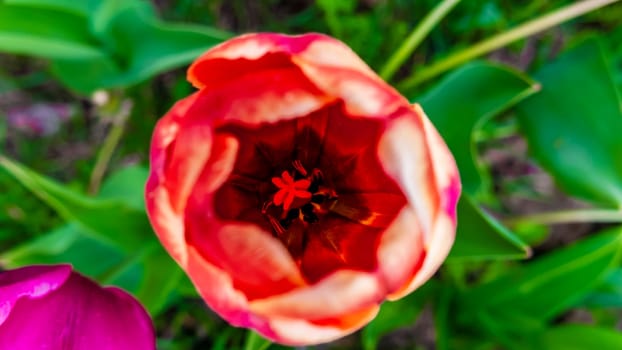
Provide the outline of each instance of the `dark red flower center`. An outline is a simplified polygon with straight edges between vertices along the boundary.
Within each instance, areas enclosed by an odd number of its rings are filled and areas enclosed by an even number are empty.
[[[313,282],[338,269],[373,270],[376,266],[376,250],[381,234],[390,224],[406,203],[406,199],[394,181],[386,175],[377,155],[377,146],[385,126],[385,121],[347,116],[339,102],[309,115],[276,123],[267,123],[253,126],[229,123],[217,128],[216,134],[234,135],[239,140],[239,148],[233,172],[225,183],[216,193],[214,205],[217,215],[224,220],[251,222],[264,228],[281,241],[299,265],[304,276]]]
[[[323,184],[323,175],[320,169],[314,169],[311,173],[307,172],[299,160],[292,162],[293,171],[291,173],[287,171],[283,171],[280,177],[273,177],[272,182],[277,188],[272,199],[265,202],[262,209],[262,213],[267,217],[276,234],[283,234],[294,220],[300,220],[305,225],[317,222],[321,216],[329,211],[337,199],[336,192]]]

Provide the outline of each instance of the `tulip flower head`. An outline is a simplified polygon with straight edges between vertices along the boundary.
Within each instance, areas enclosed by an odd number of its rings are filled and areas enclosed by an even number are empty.
[[[0,272],[0,349],[22,350],[45,349],[84,350],[155,350],[155,334],[150,318],[140,304],[126,292],[114,287],[101,287],[89,279],[75,272],[67,264],[54,266],[32,266]]]
[[[187,273],[208,305],[231,324],[252,328],[274,341],[295,346],[329,341],[355,331],[375,317],[383,300],[403,297],[428,280],[443,262],[454,240],[456,222],[455,207],[461,188],[454,159],[419,105],[414,106],[374,74],[347,46],[332,38],[317,34],[290,36],[275,34],[250,34],[232,39],[208,51],[190,66],[188,78],[198,91],[177,103],[157,124],[151,146],[151,168],[146,190],[147,211],[156,232],[166,249]]]

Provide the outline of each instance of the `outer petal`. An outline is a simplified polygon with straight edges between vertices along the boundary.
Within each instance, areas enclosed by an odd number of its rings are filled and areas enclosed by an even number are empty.
[[[148,350],[155,349],[155,334],[149,317],[140,304],[127,293],[117,288],[101,288],[90,280],[76,273],[71,273],[66,281],[57,289],[35,298],[23,297],[18,300],[10,315],[0,326],[0,348],[20,350],[41,349],[56,349],[83,350],[92,349],[95,343],[98,349],[107,350]],[[9,272],[13,274],[20,274],[24,268]],[[40,275],[41,283],[46,276]],[[38,270],[43,267],[33,267]]]
[[[71,266],[67,265],[59,265],[55,266],[30,266],[19,269],[1,272],[0,275],[0,326],[8,318],[17,300],[21,298],[37,298],[42,297],[54,291],[64,284],[71,274]]]
[[[375,277],[371,274],[360,272],[342,270],[334,273],[314,285],[271,297],[254,301],[250,305],[252,312],[269,317],[279,317],[298,318],[311,320],[335,317],[353,312],[369,306],[379,304],[384,298],[386,292]]]
[[[299,319],[275,318],[270,321],[270,326],[274,336],[268,338],[274,339],[284,344],[295,346],[301,345],[316,344],[328,342],[352,333],[371,321],[377,314],[380,306],[374,305],[373,306],[348,314],[342,315],[338,318],[316,321],[310,321]]]
[[[455,208],[460,190],[457,168],[446,146],[421,109],[417,105],[411,113],[405,112],[403,116],[395,119],[383,137],[379,146],[379,156],[387,172],[396,179],[415,211],[420,226],[425,257],[420,270],[395,293],[390,295],[390,299],[397,299],[409,293],[429,279],[440,266],[446,257],[454,241],[455,227]]]
[[[403,289],[417,273],[426,256],[423,244],[423,237],[415,210],[410,206],[405,206],[398,216],[384,233],[377,251],[378,259],[378,272],[382,281],[385,285],[389,294],[392,294]]]
[[[312,112],[319,109],[334,99],[318,89],[295,68],[265,70],[245,75],[234,81],[222,84],[216,89],[204,89],[199,92],[200,96],[187,113],[193,120],[197,120],[212,127],[217,127],[226,122],[239,122],[247,124],[271,123],[286,119],[293,119]]]
[[[178,161],[171,166],[170,158],[177,141],[180,131],[180,125],[188,110],[197,98],[198,92],[176,103],[171,109],[157,124],[152,139],[150,157],[150,173],[146,185],[145,198],[148,215],[156,233],[164,246],[175,260],[183,266],[187,256],[186,246],[184,236],[183,218],[179,216],[180,207],[187,196],[197,177],[197,165],[203,166],[199,160],[209,157],[210,141],[203,139],[194,149],[204,151],[195,154],[200,158],[195,160]],[[169,191],[173,184],[180,185],[181,188]],[[189,171],[185,171],[189,168],[193,169]],[[177,149],[179,155],[180,148]]]
[[[456,208],[461,189],[459,174],[453,158],[448,148],[419,105],[414,105],[413,110],[422,117],[427,147],[431,155],[434,177],[440,197],[439,210],[435,219],[431,234],[426,237],[425,242],[427,254],[422,267],[413,279],[401,292],[390,297],[396,299],[411,292],[427,281],[441,265],[449,253],[455,237],[456,223]]]
[[[295,66],[290,57],[295,56],[318,65],[340,68],[348,68],[369,76],[376,76],[373,72],[351,49],[341,42],[322,34],[309,34],[293,36],[271,33],[243,35],[223,43],[211,49],[194,62],[188,70],[188,80],[198,88],[212,88],[226,81],[233,81],[246,74],[262,70]],[[224,67],[233,68],[225,71]]]
[[[188,79],[198,88],[212,90],[230,81],[238,81],[245,76],[252,76],[258,72],[279,69],[294,69],[301,72],[327,95],[342,99],[346,102],[346,109],[351,115],[382,117],[387,117],[400,106],[408,105],[407,100],[379,78],[352,50],[340,41],[321,34],[310,34],[298,36],[291,36],[269,33],[249,34],[232,39],[214,48],[203,55],[189,68]]]

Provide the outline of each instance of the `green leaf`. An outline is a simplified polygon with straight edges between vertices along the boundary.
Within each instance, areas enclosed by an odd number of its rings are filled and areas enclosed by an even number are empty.
[[[265,350],[269,348],[272,342],[264,338],[252,330],[247,330],[247,336],[244,347],[244,350]]]
[[[474,62],[457,69],[428,92],[418,99],[424,110],[445,140],[455,157],[461,176],[464,191],[476,197],[488,189],[488,181],[482,174],[482,166],[477,158],[473,134],[484,122],[537,91],[538,87],[533,81],[516,71],[508,67],[484,62]]]
[[[4,266],[11,268],[35,264],[47,264],[70,263],[79,271],[102,282],[108,282],[102,277],[124,261],[125,255],[114,247],[92,238],[76,223],[69,223],[37,238],[17,246],[7,251],[3,252],[1,260]]]
[[[86,60],[101,59],[106,56],[92,35],[86,30],[88,26],[88,19],[81,15],[52,8],[40,8],[32,6],[10,5],[0,3],[0,50],[11,53],[31,55],[53,59],[79,59]]]
[[[584,297],[611,269],[622,246],[622,228],[616,227],[583,240],[570,246],[550,253],[522,266],[510,270],[504,275],[488,283],[474,287],[464,292],[461,298],[461,304],[466,305],[469,311],[463,315],[490,315],[491,318],[535,320],[549,321]],[[514,322],[505,325],[513,328]]]
[[[115,172],[108,176],[102,185],[98,194],[98,198],[120,200],[133,208],[140,210],[144,210],[145,206],[144,199],[144,189],[148,176],[148,169],[140,165],[136,165],[123,168]]]
[[[384,335],[399,328],[413,324],[422,311],[431,294],[437,292],[438,285],[430,281],[414,292],[403,298],[396,301],[389,301],[382,303],[379,314],[362,330],[362,341],[363,349],[368,350],[372,350],[377,348],[378,343]]]
[[[122,201],[118,200],[109,200],[95,199],[81,195],[71,191],[59,183],[44,177],[5,157],[0,156],[0,165],[13,176],[25,187],[51,207],[66,220],[78,222],[93,238],[118,247],[130,252],[143,246],[144,242],[152,236],[152,231],[145,212],[131,207]]]
[[[589,293],[577,306],[585,306],[591,308],[622,308],[622,268],[618,268],[607,274],[600,285]]]
[[[560,349],[567,350],[585,350],[589,349],[608,350],[619,350],[622,346],[622,333],[616,330],[601,328],[585,325],[564,325],[552,328],[543,333],[540,339],[540,343],[536,350],[556,350]]]
[[[92,238],[76,223],[70,223],[30,241],[3,252],[0,261],[4,267],[11,268],[35,264],[50,264],[69,263],[73,265],[74,269],[106,285],[111,284],[121,287],[136,296],[152,315],[156,315],[179,294],[174,292],[182,280],[183,272],[164,250],[154,235],[146,240],[141,247],[132,252],[124,252],[113,246]]]
[[[527,138],[531,152],[538,162],[550,172],[561,187],[569,194],[610,206],[622,207],[622,118],[621,101],[608,68],[606,57],[597,41],[589,40],[542,68],[536,75],[543,88],[540,93],[522,102],[518,107],[520,124]]]
[[[54,230],[51,232],[12,248],[10,250],[2,252],[0,259],[0,263],[4,266],[10,268],[16,268],[21,266],[44,262],[46,256],[58,256],[69,248],[80,236],[78,225],[66,225]]]
[[[489,259],[507,259],[522,258],[528,256],[528,247],[518,238],[488,215],[478,209],[474,201],[489,190],[489,180],[476,156],[474,134],[484,122],[537,91],[537,85],[527,77],[507,67],[483,62],[475,62],[466,65],[455,71],[428,92],[418,99],[427,114],[447,143],[455,158],[460,172],[464,193],[458,207],[458,230],[455,244],[450,254],[450,258]]]
[[[208,27],[180,24],[169,24],[158,20],[150,4],[143,2],[111,2],[112,5],[99,7],[99,15],[94,15],[92,29],[95,35],[103,41],[107,50],[113,53],[110,57],[90,60],[55,60],[53,66],[54,71],[62,81],[75,90],[88,93],[97,89],[131,85],[167,70],[189,63],[209,48],[227,38],[229,34]]]
[[[140,284],[134,293],[137,297],[153,315],[157,314],[161,311],[179,295],[175,292],[177,287],[181,281],[184,273],[163,248],[159,242],[157,242],[154,236],[152,241],[153,245],[146,256],[137,262],[142,269],[143,273],[140,277]]]
[[[519,259],[528,257],[530,254],[530,248],[522,242],[518,237],[502,225],[495,219],[480,209],[469,195],[465,194],[460,199],[458,205],[458,224],[455,242],[447,261],[452,262],[462,259],[480,260],[489,259]]]
[[[98,3],[105,0],[84,0],[80,1],[70,0],[3,0],[3,3],[9,5],[24,5],[44,9],[54,9],[61,10],[64,12],[71,12],[82,15],[88,15],[89,11],[93,9]]]

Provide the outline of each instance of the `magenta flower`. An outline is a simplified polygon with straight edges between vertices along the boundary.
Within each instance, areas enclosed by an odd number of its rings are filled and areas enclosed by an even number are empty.
[[[0,273],[0,349],[25,350],[45,349],[80,350],[132,350],[155,349],[155,337],[152,322],[143,307],[131,296],[119,288],[111,287],[101,287],[91,280],[73,271],[70,265],[56,265],[54,266],[29,266]]]

